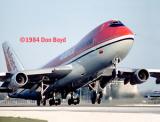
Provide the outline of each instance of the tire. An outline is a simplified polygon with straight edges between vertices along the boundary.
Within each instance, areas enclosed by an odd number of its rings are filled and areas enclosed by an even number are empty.
[[[97,101],[92,99],[91,102],[93,104],[97,103],[95,102]]]
[[[52,106],[53,104],[53,100],[51,98],[49,101],[49,105]]]
[[[92,91],[91,94],[91,103],[94,104],[96,103],[97,95],[95,91]]]
[[[37,106],[40,106],[40,100],[37,100]]]
[[[72,103],[71,99],[68,99],[68,105],[71,105]]]
[[[77,100],[77,104],[81,103],[80,102],[80,98],[78,96]]]
[[[57,105],[60,105],[61,103],[61,99],[57,99]]]
[[[43,106],[46,106],[46,100],[43,100]]]
[[[97,101],[98,105],[99,104],[101,103],[101,99],[100,97]]]
[[[100,92],[97,99],[97,103],[100,104],[102,100],[103,94],[104,93]]]

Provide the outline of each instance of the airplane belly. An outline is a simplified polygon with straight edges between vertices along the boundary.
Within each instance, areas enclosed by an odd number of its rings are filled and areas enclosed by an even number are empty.
[[[76,62],[72,64],[73,68],[73,70],[65,77],[61,79],[56,82],[55,83],[52,88],[55,89],[59,90],[60,89],[64,88],[65,86],[67,89],[67,86],[71,88],[72,87],[74,87],[75,81],[77,85],[78,85],[78,82],[76,82],[77,80],[80,81],[82,80],[80,79],[82,79],[85,74],[86,76],[86,72],[84,67]]]

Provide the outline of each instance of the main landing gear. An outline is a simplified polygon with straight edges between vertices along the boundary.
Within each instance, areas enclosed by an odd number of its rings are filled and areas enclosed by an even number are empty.
[[[35,102],[37,102],[37,106],[40,106],[42,104],[44,106],[46,106],[46,99],[40,99],[42,100],[39,99]]]
[[[96,93],[95,89],[94,91],[93,89],[91,92],[91,103],[94,104],[97,102],[99,104],[100,104],[102,100],[103,94],[102,92]]]
[[[46,99],[44,93],[47,89],[49,86],[49,85],[43,83],[49,81],[49,78],[44,76],[44,78],[43,76],[41,82],[40,80],[41,85],[40,98],[42,99],[38,99],[37,102],[37,106],[40,106],[41,102],[43,106],[46,106]]]
[[[71,96],[68,100],[68,105],[72,105],[72,104],[76,105],[80,103],[80,99],[78,95],[76,94],[75,96],[73,93],[72,91]]]
[[[61,104],[61,99],[59,98],[60,99],[55,99],[53,98],[49,100],[49,104],[50,106],[55,105],[56,105],[56,106]]]
[[[103,96],[103,88],[100,87],[100,85],[99,81],[97,82],[97,81],[91,84],[89,84],[90,94],[90,99],[92,104],[98,103],[99,105],[101,103]]]
[[[49,101],[49,105],[51,106],[54,105],[56,105],[56,106],[61,104],[61,99],[59,95],[60,94],[53,93],[53,99],[52,97]]]
[[[40,106],[41,102],[41,100],[37,100],[37,106]]]

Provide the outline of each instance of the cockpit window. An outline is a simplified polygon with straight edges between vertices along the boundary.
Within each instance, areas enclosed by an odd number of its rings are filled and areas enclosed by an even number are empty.
[[[109,26],[112,27],[124,26],[122,22],[118,21],[114,21],[112,22],[111,22]]]

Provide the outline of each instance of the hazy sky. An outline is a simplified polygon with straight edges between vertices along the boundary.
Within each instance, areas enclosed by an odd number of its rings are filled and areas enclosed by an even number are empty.
[[[9,41],[23,64],[27,69],[40,67],[54,57],[60,54],[75,44],[84,36],[90,31],[100,24],[111,19],[116,19],[120,20],[127,26],[136,34],[135,41],[132,49],[121,65],[127,67],[135,67],[160,68],[160,18],[159,14],[160,10],[160,0],[94,0],[30,0],[0,0],[0,44],[5,41]],[[29,44],[29,43],[24,44],[19,41],[20,37],[25,37],[43,37],[67,37],[67,43],[60,44],[54,43]],[[0,62],[0,70],[3,71],[6,69],[4,61],[4,56],[0,47],[0,53],[1,57]]]

